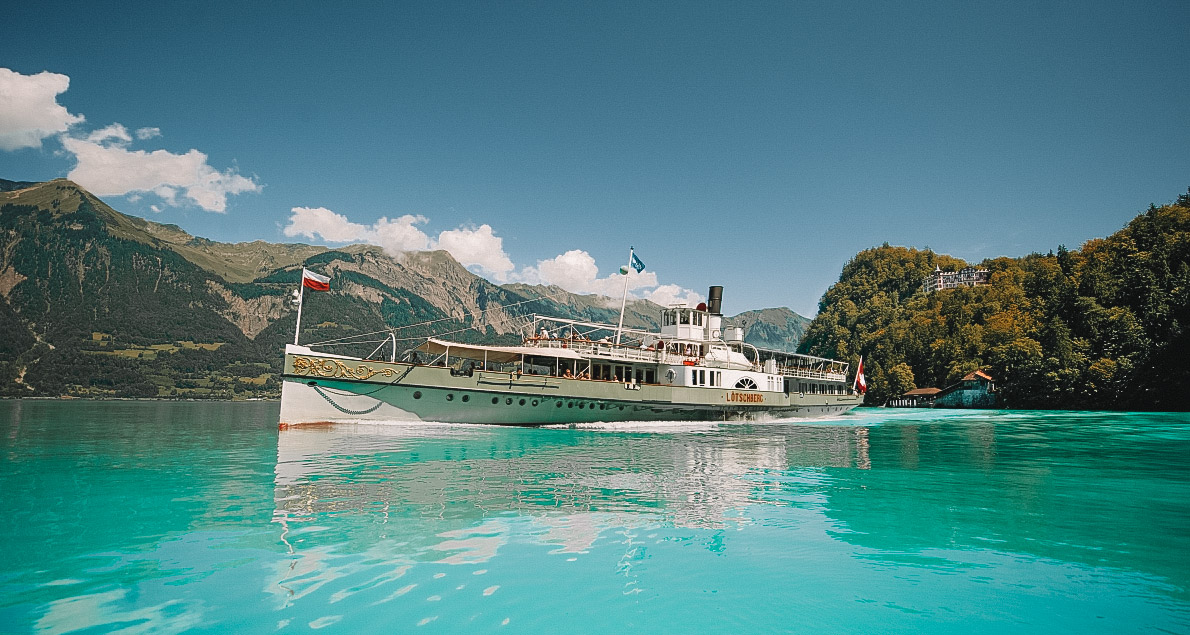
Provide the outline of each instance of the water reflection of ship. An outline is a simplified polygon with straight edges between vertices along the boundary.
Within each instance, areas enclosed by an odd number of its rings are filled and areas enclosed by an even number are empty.
[[[809,426],[747,426],[747,434],[687,433],[650,437],[570,430],[548,431],[489,430],[478,426],[342,426],[284,430],[279,433],[275,482],[276,518],[294,523],[321,515],[361,514],[375,518],[366,525],[372,527],[395,515],[443,524],[442,531],[508,512],[543,515],[595,513],[626,517],[637,515],[679,526],[712,528],[738,521],[734,510],[765,500],[765,489],[776,485],[763,475],[798,468],[841,467],[870,468],[866,427]]]
[[[577,430],[494,429],[481,426],[343,425],[283,430],[278,435],[274,519],[294,558],[278,567],[276,584],[269,589],[285,607],[351,570],[335,553],[358,553],[365,561],[386,563],[385,580],[395,579],[420,562],[481,566],[511,542],[538,544],[571,558],[594,549],[597,543],[622,545],[624,553],[615,567],[625,578],[625,594],[638,592],[635,563],[645,555],[642,537],[650,528],[669,527],[711,531],[703,547],[713,551],[723,549],[721,530],[750,523],[748,506],[774,503],[773,489],[793,487],[819,490],[826,479],[822,468],[869,468],[867,428],[824,426],[739,426],[647,435]]]

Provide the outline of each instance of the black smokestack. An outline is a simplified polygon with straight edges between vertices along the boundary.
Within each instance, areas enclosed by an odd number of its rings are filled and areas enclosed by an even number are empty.
[[[708,294],[708,301],[707,305],[709,314],[721,315],[722,296],[723,288],[722,286],[710,286]]]

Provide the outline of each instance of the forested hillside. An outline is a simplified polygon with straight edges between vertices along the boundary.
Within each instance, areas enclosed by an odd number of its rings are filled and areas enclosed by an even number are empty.
[[[863,354],[869,382],[868,404],[878,404],[915,387],[943,387],[976,368],[986,368],[997,381],[1002,404],[1012,407],[1183,410],[1190,408],[1190,372],[1185,365],[1190,346],[1186,329],[1190,324],[1190,192],[1169,205],[1151,206],[1114,235],[1090,241],[1075,251],[1058,245],[1054,252],[1017,258],[998,258],[978,263],[992,272],[990,285],[924,293],[919,290],[922,279],[937,266],[954,271],[968,263],[928,251],[886,245],[862,252],[845,266],[838,282],[827,291],[800,347],[803,352],[855,361]]]

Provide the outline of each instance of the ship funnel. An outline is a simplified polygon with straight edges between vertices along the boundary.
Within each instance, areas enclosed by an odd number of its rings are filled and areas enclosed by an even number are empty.
[[[708,294],[708,300],[707,305],[709,314],[721,315],[722,296],[723,288],[722,286],[710,286]]]

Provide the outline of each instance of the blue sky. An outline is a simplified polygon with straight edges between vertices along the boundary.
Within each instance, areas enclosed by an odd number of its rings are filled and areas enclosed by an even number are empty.
[[[445,248],[490,280],[556,282],[580,292],[619,289],[615,274],[633,244],[651,276],[633,280],[636,295],[670,300],[723,283],[726,312],[782,305],[812,316],[821,295],[856,251],[885,242],[929,248],[973,261],[1071,246],[1113,232],[1150,203],[1166,203],[1190,186],[1190,4],[1185,2],[959,3],[385,3],[344,6],[294,3],[41,3],[7,6],[0,48],[0,89],[0,179],[42,180],[73,175],[118,209],[221,241],[378,242],[391,249]]]

